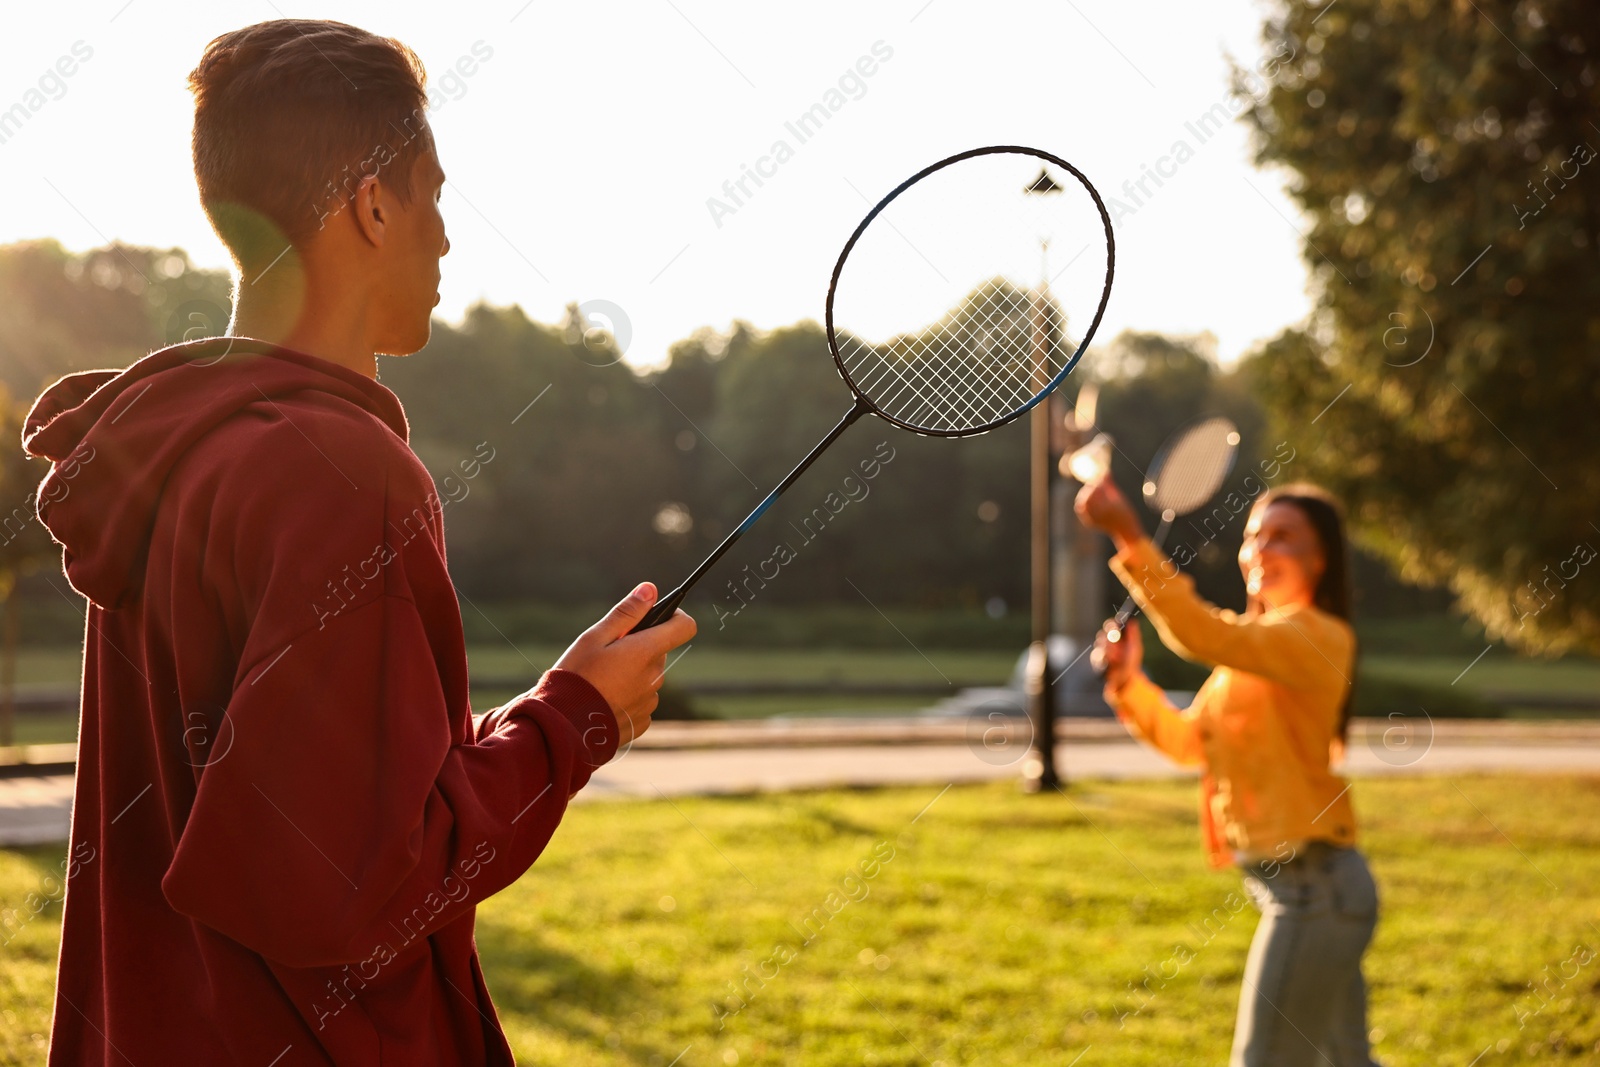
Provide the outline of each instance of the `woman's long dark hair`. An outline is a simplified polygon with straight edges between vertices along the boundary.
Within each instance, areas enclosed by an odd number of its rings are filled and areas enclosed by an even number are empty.
[[[1325,559],[1325,567],[1314,591],[1313,600],[1316,607],[1353,625],[1351,571],[1343,512],[1336,499],[1320,487],[1307,483],[1297,483],[1268,490],[1261,498],[1261,507],[1276,503],[1293,504],[1305,516],[1318,537]],[[1338,734],[1342,742],[1346,740],[1354,690],[1354,678],[1350,678],[1340,712]]]

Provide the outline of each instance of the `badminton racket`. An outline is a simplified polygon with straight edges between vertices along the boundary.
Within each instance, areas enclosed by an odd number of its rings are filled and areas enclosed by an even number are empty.
[[[1052,153],[1020,146],[989,146],[954,154],[915,173],[877,202],[851,234],[833,268],[826,299],[826,337],[835,367],[855,401],[835,426],[678,587],[658,602],[635,629],[651,627],[671,617],[691,588],[849,426],[866,413],[921,435],[957,438],[986,433],[1014,420],[1037,405],[1075,366],[1100,324],[1112,286],[1115,254],[1111,218],[1098,192],[1075,166]]]
[[[1161,548],[1173,521],[1200,508],[1212,498],[1234,466],[1240,436],[1233,422],[1221,416],[1212,416],[1199,419],[1171,435],[1154,458],[1142,490],[1145,502],[1160,514],[1160,522],[1152,540]],[[1114,627],[1107,635],[1107,641],[1118,642],[1127,623],[1137,610],[1131,594],[1116,614]]]

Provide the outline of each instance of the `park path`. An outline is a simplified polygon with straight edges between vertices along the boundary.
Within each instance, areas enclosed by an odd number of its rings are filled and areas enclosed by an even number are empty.
[[[788,748],[731,748],[688,750],[634,750],[599,771],[576,800],[683,795],[769,792],[836,787],[979,782],[1019,777],[1019,752],[993,751],[981,745],[926,744],[897,746],[828,745]],[[1459,774],[1491,772],[1600,774],[1600,736],[1586,745],[1533,737],[1514,741],[1446,740],[1437,737],[1426,749],[1414,743],[1402,748],[1354,743],[1341,772],[1353,777],[1393,774]],[[1057,768],[1067,781],[1172,778],[1193,775],[1140,744],[1126,740],[1067,743],[1057,745]]]
[[[828,719],[741,723],[659,723],[635,747],[598,771],[576,801],[789,791],[822,788],[982,782],[1017,777],[1026,748],[1026,722],[1009,721],[996,729],[975,721],[899,719]],[[1395,724],[1373,719],[1353,724],[1350,749],[1343,771],[1353,777],[1393,774],[1458,774],[1492,772],[1600,774],[1600,723],[1461,721]],[[1156,779],[1188,775],[1127,736],[1113,720],[1070,720],[1062,724],[1057,764],[1067,780]],[[55,842],[68,838],[73,776],[57,774],[0,778],[0,846]]]

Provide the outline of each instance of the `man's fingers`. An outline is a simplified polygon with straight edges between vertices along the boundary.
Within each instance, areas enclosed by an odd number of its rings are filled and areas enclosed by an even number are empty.
[[[698,630],[694,619],[678,608],[670,619],[652,628],[629,636],[633,639],[641,642],[649,655],[660,656],[692,639]]]
[[[653,583],[646,582],[640,584],[626,597],[615,606],[598,622],[591,627],[589,632],[600,638],[603,643],[609,643],[630,632],[645,615],[656,601],[657,591]]]

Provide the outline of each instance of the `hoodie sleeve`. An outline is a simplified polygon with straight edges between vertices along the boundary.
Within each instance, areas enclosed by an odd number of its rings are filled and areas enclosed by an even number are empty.
[[[173,907],[278,963],[324,967],[400,953],[518,878],[546,847],[573,795],[617,749],[616,721],[604,698],[578,674],[552,669],[531,690],[474,726],[467,703],[459,614],[447,574],[431,484],[408,450],[383,462],[331,462],[373,445],[319,432],[315,417],[297,418],[304,440],[274,432],[273,470],[263,466],[245,489],[220,490],[212,511],[218,532],[202,555],[222,598],[233,580],[247,621],[243,655],[225,715],[231,744],[217,747],[204,769],[162,890]],[[334,579],[351,573],[364,583],[345,582],[348,599],[329,599]],[[407,527],[404,518],[432,514],[434,523]],[[305,455],[308,441],[326,455]]]

